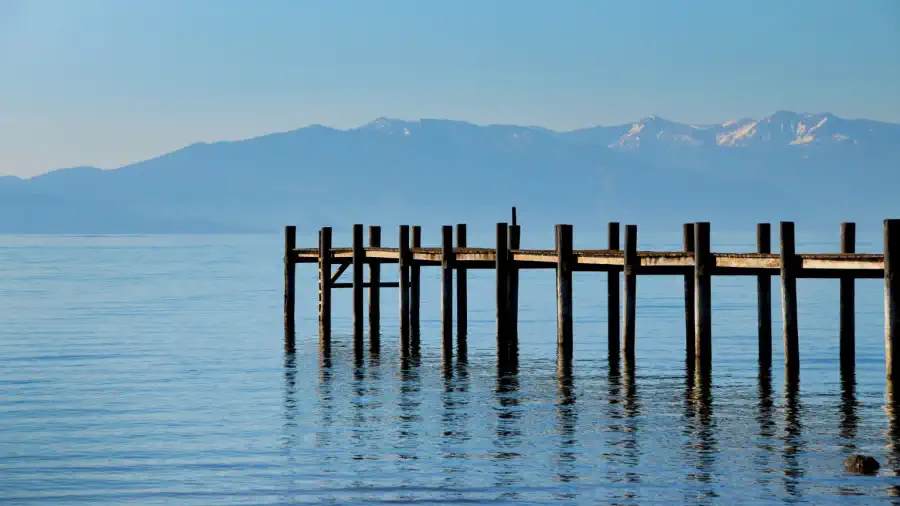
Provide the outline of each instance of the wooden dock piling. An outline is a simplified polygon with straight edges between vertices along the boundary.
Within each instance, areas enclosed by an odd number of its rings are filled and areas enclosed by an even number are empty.
[[[443,354],[445,358],[452,357],[453,343],[453,272],[452,272],[454,261],[453,238],[453,230],[451,226],[443,226],[441,230],[441,284],[442,290],[441,295],[442,346]]]
[[[710,371],[712,358],[711,319],[711,277],[710,226],[709,222],[699,222],[694,224],[694,280],[695,302],[695,362],[698,374],[705,375]]]
[[[782,310],[785,368],[788,380],[792,382],[799,380],[799,345],[797,311],[797,295],[796,291],[797,261],[795,246],[794,222],[780,222],[780,269],[782,289]]]
[[[284,257],[284,346],[286,352],[291,353],[295,352],[295,277],[296,265],[292,257],[293,252],[296,248],[296,226],[285,226]]]
[[[639,261],[637,254],[637,225],[626,225],[624,233],[623,284],[624,307],[623,316],[623,353],[626,365],[633,364],[635,353],[636,307],[636,280]]]
[[[370,349],[377,350],[380,343],[380,290],[381,286],[380,266],[380,262],[369,262],[369,292],[368,296],[369,304],[369,321]],[[381,226],[369,226],[369,244],[370,248],[381,248]]]
[[[421,268],[419,264],[412,262],[410,264],[410,285],[409,289],[410,305],[410,316],[411,338],[414,348],[418,349],[418,345],[420,333],[421,285]],[[422,247],[422,233],[421,226],[412,226],[412,239],[411,248],[417,249]]]
[[[519,271],[517,266],[512,262],[508,262],[507,282],[508,286],[507,291],[507,331],[509,335],[510,346],[517,348],[518,338],[518,303],[519,281]],[[514,224],[509,226],[508,235],[508,251],[511,252],[520,249],[520,226]],[[513,216],[515,219],[515,208],[513,208]]]
[[[900,269],[900,220],[893,219],[884,221],[884,271],[885,293],[885,335],[886,369],[887,378],[892,382],[900,379],[900,352],[897,341],[900,337],[900,278],[897,278],[897,274]]]
[[[852,370],[855,365],[855,282],[853,276],[841,276],[840,281],[840,362],[842,370]],[[840,254],[851,254],[856,252],[855,248],[856,230],[855,223],[845,222],[840,224]]]
[[[766,273],[757,274],[758,329],[758,359],[761,367],[768,369],[771,365],[772,352],[771,311],[771,275]],[[756,228],[757,254],[771,254],[771,225],[767,223],[759,223]]]
[[[620,305],[619,294],[620,289],[619,282],[619,271],[616,269],[610,269],[607,273],[607,314],[608,352],[609,356],[618,358],[620,353],[619,334],[620,319],[619,306]],[[608,249],[611,251],[620,251],[620,224],[617,222],[608,222]]]
[[[686,362],[692,368],[695,363],[695,287],[694,273],[692,272],[684,275],[684,296],[685,318],[685,340]],[[688,223],[683,225],[683,249],[685,253],[693,254],[695,249],[695,236],[693,223]]]
[[[363,314],[364,308],[364,276],[365,250],[363,242],[363,224],[354,224],[352,229],[352,319],[354,340],[360,347],[363,339],[364,323],[364,318]]]
[[[401,356],[406,357],[409,352],[410,322],[410,270],[409,266],[411,259],[409,248],[409,225],[400,225],[399,230],[398,245],[399,313],[400,323],[399,328]]]
[[[468,309],[467,298],[467,269],[461,265],[457,267],[457,343],[461,353],[465,347],[467,332],[467,313]],[[467,232],[465,224],[457,224],[457,231],[456,235],[457,247],[461,249],[467,247]]]
[[[319,299],[318,314],[320,342],[324,345],[330,345],[331,321],[331,255],[332,233],[331,227],[323,227],[319,233],[319,249],[318,256],[319,282],[318,293]]]
[[[558,359],[570,364],[573,354],[573,313],[572,309],[573,297],[572,277],[573,259],[573,225],[558,224],[555,229],[557,264],[557,342]]]
[[[508,360],[509,343],[508,324],[509,319],[508,314],[508,265],[509,261],[508,248],[508,227],[506,223],[496,223],[496,247],[495,262],[496,284],[496,311],[497,353],[502,363]]]

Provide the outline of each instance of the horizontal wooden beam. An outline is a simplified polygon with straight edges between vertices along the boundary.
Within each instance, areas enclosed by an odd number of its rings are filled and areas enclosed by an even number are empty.
[[[884,258],[883,254],[835,253],[831,254],[799,254],[795,256],[797,276],[803,278],[883,278]],[[776,254],[744,253],[712,253],[710,273],[717,276],[779,274],[781,267],[780,257]],[[694,264],[693,252],[639,251],[637,273],[647,275],[682,275],[690,272]],[[622,250],[574,250],[573,270],[592,272],[621,272],[625,266]],[[512,264],[518,269],[555,269],[557,262],[556,250],[514,250],[510,253]],[[491,248],[468,248],[454,248],[455,265],[469,269],[493,269],[496,262],[496,251]],[[439,266],[441,259],[440,248],[411,248],[412,265],[429,266]],[[366,264],[399,262],[398,248],[371,248],[366,248],[365,260]],[[331,263],[340,267],[339,274],[351,263],[352,251],[348,248],[333,248]],[[294,249],[294,259],[296,263],[314,263],[318,261],[318,250],[311,248]]]
[[[399,288],[399,282],[382,282],[377,284],[379,288]],[[342,283],[336,283],[332,284],[332,288],[352,288],[353,284],[348,282],[344,282]],[[363,287],[367,288],[372,287],[372,283],[368,282],[364,282]]]

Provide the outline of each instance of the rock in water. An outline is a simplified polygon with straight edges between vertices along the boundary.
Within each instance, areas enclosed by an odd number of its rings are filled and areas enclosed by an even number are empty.
[[[845,458],[844,465],[845,469],[850,472],[864,474],[872,474],[878,471],[880,465],[877,460],[870,456],[860,455],[853,455]]]

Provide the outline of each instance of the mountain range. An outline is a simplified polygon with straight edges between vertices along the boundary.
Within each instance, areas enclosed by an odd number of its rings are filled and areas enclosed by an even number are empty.
[[[900,125],[861,119],[848,120],[826,113],[812,114],[780,111],[761,119],[744,118],[719,124],[689,125],[650,115],[633,123],[560,132],[540,127],[505,125],[482,126],[460,121],[432,119],[409,121],[380,118],[357,128],[340,130],[317,125],[233,142],[198,143],[158,157],[111,170],[86,167],[59,169],[30,178],[0,177],[0,233],[145,233],[274,231],[291,222],[306,233],[324,225],[342,226],[358,222],[392,225],[413,222],[428,226],[461,222],[490,224],[505,220],[513,204],[531,224],[548,227],[554,223],[623,221],[672,228],[683,222],[703,220],[730,226],[750,227],[757,221],[792,220],[834,228],[840,220],[865,221],[900,216],[895,190],[900,182]]]

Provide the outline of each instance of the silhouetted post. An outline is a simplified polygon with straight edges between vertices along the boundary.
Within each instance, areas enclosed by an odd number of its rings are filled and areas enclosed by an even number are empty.
[[[689,273],[684,275],[684,296],[685,318],[685,346],[687,363],[693,366],[695,361],[695,286],[694,273]],[[686,253],[694,253],[695,249],[695,241],[694,224],[690,223],[683,224],[683,248]]]
[[[296,266],[294,256],[294,251],[296,248],[296,226],[285,226],[284,261],[284,341],[285,351],[291,353],[295,351],[295,274]]]
[[[363,338],[364,322],[363,309],[364,311],[364,276],[365,252],[363,241],[363,224],[354,224],[352,228],[352,301],[353,299],[352,310],[353,336],[355,343],[361,343]]]
[[[697,372],[704,376],[710,371],[712,355],[711,340],[711,265],[712,257],[710,253],[710,225],[706,222],[694,223],[694,246],[695,262],[694,273],[695,307],[695,363],[697,367]]]
[[[517,226],[517,211],[515,205],[514,207],[513,205],[511,214],[512,222],[511,221],[512,226]]]
[[[379,346],[380,328],[380,285],[381,281],[380,272],[380,263],[373,261],[369,264],[369,318],[370,348],[375,349]],[[381,226],[369,226],[369,246],[373,248],[381,248]]]
[[[495,260],[496,282],[496,312],[497,346],[498,359],[505,364],[508,358],[508,289],[508,228],[506,223],[496,223],[496,256]]]
[[[444,358],[452,357],[453,341],[453,268],[454,261],[453,238],[453,230],[451,226],[442,226],[441,233],[441,284],[442,288],[441,305],[442,335],[442,350]]]
[[[842,370],[849,370],[855,367],[855,282],[852,275],[845,275],[840,278],[840,361]],[[855,223],[843,222],[840,229],[840,252],[846,254],[856,253],[855,242],[856,230]]]
[[[331,227],[323,227],[319,233],[319,258],[318,262],[319,272],[319,324],[320,342],[323,344],[330,344],[331,319],[331,254],[332,232]]]
[[[758,359],[761,367],[768,369],[771,365],[772,342],[771,321],[771,276],[766,273],[757,275],[758,308]],[[757,240],[757,252],[761,254],[771,254],[771,225],[767,223],[759,223],[756,228]]]
[[[508,322],[507,329],[509,336],[509,341],[511,346],[517,347],[517,329],[519,280],[519,274],[517,266],[511,259],[512,251],[520,249],[520,227],[517,225],[510,225],[508,236],[508,255],[510,259],[508,262],[508,287],[507,316]]]
[[[555,228],[557,263],[557,299],[558,359],[570,364],[573,353],[573,316],[572,305],[573,301],[572,272],[574,258],[573,251],[573,225],[558,224]]]
[[[617,358],[620,352],[619,337],[619,327],[620,323],[619,308],[619,273],[617,269],[610,269],[607,274],[608,324],[608,354]],[[620,248],[619,237],[620,239],[620,224],[617,222],[608,222],[608,249],[612,251],[618,251]]]
[[[637,225],[626,225],[624,233],[624,267],[623,271],[624,291],[623,334],[623,353],[627,364],[634,364],[635,349],[636,293],[636,279],[639,262],[637,254]]]
[[[418,344],[420,333],[420,310],[421,306],[420,302],[421,284],[421,266],[413,262],[410,262],[410,286],[409,290],[410,304],[410,323],[413,343],[414,348],[418,348]],[[412,248],[422,248],[422,239],[421,226],[416,225],[412,227]]]
[[[410,261],[409,240],[409,225],[401,225],[399,228],[398,249],[399,282],[398,285],[399,290],[400,342],[400,346],[401,356],[405,357],[409,354],[410,318],[410,308],[409,304],[410,294],[410,272],[409,265]]]
[[[457,338],[459,346],[463,346],[466,339],[467,331],[467,270],[461,266],[457,266]],[[457,224],[457,230],[456,239],[458,248],[467,248],[466,224]]]
[[[797,314],[796,278],[797,262],[795,247],[794,222],[780,222],[781,271],[780,272],[782,284],[782,308],[785,367],[787,375],[786,381],[793,382],[799,379],[799,344]]]
[[[898,296],[900,296],[900,279],[894,279],[900,266],[900,220],[891,219],[884,221],[884,269],[885,291],[885,337],[886,369],[887,377],[891,382],[900,378],[900,357],[895,339],[900,336],[900,306],[898,306]]]

